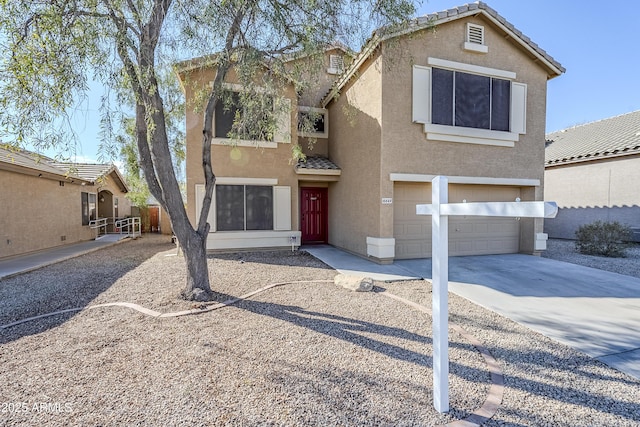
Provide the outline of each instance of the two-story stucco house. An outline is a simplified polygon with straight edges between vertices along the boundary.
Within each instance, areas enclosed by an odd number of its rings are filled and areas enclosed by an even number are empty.
[[[327,243],[383,263],[396,259],[430,257],[430,218],[415,215],[415,204],[430,202],[430,180],[437,175],[449,176],[451,202],[474,201],[531,201],[543,199],[544,154],[547,81],[565,72],[560,64],[486,4],[479,2],[419,18],[399,34],[374,34],[359,53],[345,61],[343,49],[327,51],[325,85],[315,93],[298,98],[293,90],[286,94],[291,104],[291,115],[280,122],[285,126],[272,141],[230,146],[221,140],[213,142],[212,159],[217,181],[209,221],[212,226],[208,242],[208,249],[280,247],[311,243]],[[542,233],[542,219],[460,217],[450,220],[450,253],[454,255],[536,252],[536,237]],[[204,181],[201,166],[202,114],[187,110],[187,202],[191,221],[197,220]],[[321,113],[314,132],[317,142],[311,149],[304,142],[309,132],[298,134],[297,117],[311,111]],[[184,80],[209,82],[212,70],[184,68],[179,75]],[[300,141],[308,162],[291,165],[291,141]],[[185,87],[187,100],[194,94]]]

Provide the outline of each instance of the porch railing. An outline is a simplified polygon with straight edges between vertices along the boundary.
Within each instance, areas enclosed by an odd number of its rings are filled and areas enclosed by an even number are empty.
[[[115,231],[121,234],[125,234],[129,237],[135,238],[141,236],[141,217],[132,217],[118,220],[114,222]]]
[[[99,218],[95,220],[90,220],[89,223],[90,228],[94,229],[98,229],[98,234],[101,234],[101,230],[99,229],[103,228],[102,233],[103,234],[107,234],[108,218]]]

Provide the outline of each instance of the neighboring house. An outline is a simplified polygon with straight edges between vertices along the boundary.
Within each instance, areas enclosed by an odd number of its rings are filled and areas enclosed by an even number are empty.
[[[161,206],[159,202],[152,196],[148,197],[146,206],[142,208],[138,207],[132,207],[133,212],[132,215],[141,217],[141,224],[142,232],[147,233],[159,233],[167,235],[171,235],[173,232],[169,217],[165,210]]]
[[[428,257],[431,253],[431,218],[415,216],[415,204],[431,202],[431,179],[438,174],[450,177],[450,202],[543,200],[544,147],[547,81],[565,72],[560,64],[488,6],[480,2],[419,18],[401,33],[383,36],[374,34],[359,54],[349,59],[340,48],[326,53],[327,75],[316,80],[330,82],[315,93],[297,97],[293,89],[284,94],[291,101],[291,116],[279,122],[285,126],[273,141],[246,141],[233,148],[217,130],[211,154],[217,181],[209,221],[211,225],[208,249],[279,247],[311,243],[327,243],[386,264],[394,259]],[[533,252],[543,247],[542,219],[463,217],[450,220],[450,254],[457,255]],[[201,159],[202,117],[199,112],[187,110],[187,205],[191,221],[197,220],[204,187]],[[311,110],[322,114],[313,135],[319,140],[310,150],[296,125],[296,117]],[[210,83],[214,71],[183,64],[179,74],[182,82],[200,82],[201,88]],[[306,162],[291,166],[291,141],[298,141],[309,158]],[[183,87],[188,100],[195,95],[189,83]]]
[[[634,240],[640,241],[640,110],[630,113],[558,131],[547,135],[545,154],[545,199],[556,201],[559,207],[557,218],[545,221],[545,229],[549,236],[555,238],[574,239],[577,227],[597,221],[617,221],[635,228]]]
[[[107,218],[109,224],[108,231],[112,231],[115,219],[131,216],[131,205],[125,194],[129,191],[122,177],[114,165],[59,163],[49,158],[26,151],[12,151],[0,147],[0,258],[17,255],[62,245],[95,239],[99,230],[90,227],[90,223],[100,218]]]

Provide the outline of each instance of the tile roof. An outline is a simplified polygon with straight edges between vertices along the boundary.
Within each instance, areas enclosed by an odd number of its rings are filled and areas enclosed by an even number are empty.
[[[30,151],[19,149],[14,149],[0,143],[0,169],[8,169],[13,171],[25,173],[29,175],[45,177],[51,179],[58,179],[72,182],[93,184],[102,177],[113,173],[118,184],[124,192],[128,191],[127,185],[114,164],[79,164],[58,162],[50,158]]]
[[[632,154],[640,154],[640,110],[633,112],[547,134],[545,152],[545,166],[551,166],[561,164],[581,162]]]
[[[462,17],[482,11],[492,18],[513,34],[525,44],[556,68],[561,74],[566,71],[564,67],[544,50],[493,9],[485,3],[481,1],[476,2],[443,11],[429,14],[416,19],[416,29],[420,29],[430,25],[436,25],[440,23],[439,21],[447,21],[459,16]]]
[[[101,177],[105,176],[112,172],[116,167],[112,164],[95,164],[77,163],[57,162],[53,162],[54,165],[59,168],[72,174],[88,181],[95,182]]]
[[[6,148],[0,145],[0,163],[4,163],[6,165],[11,165],[31,170],[35,172],[41,172],[63,177],[67,176],[64,171],[53,165],[53,160],[47,157],[31,152],[25,150]]]
[[[379,44],[384,40],[430,28],[452,21],[470,16],[481,14],[501,28],[511,39],[533,54],[539,62],[543,64],[548,68],[550,78],[560,75],[566,71],[563,66],[544,50],[525,35],[512,24],[481,0],[476,2],[468,4],[416,18],[405,28],[397,32],[385,33],[385,28],[378,29],[374,32],[361,51],[353,61],[324,97],[321,104],[324,108],[356,74],[360,66],[369,56],[375,52]]]
[[[299,161],[297,165],[296,164],[296,169],[315,170],[340,170],[340,168],[334,163],[328,159],[323,157],[317,156],[308,156],[305,161]]]

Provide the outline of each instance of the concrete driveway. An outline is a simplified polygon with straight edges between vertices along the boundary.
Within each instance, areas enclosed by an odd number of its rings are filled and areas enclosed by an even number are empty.
[[[640,380],[640,279],[628,276],[538,257],[519,254],[503,255],[453,257],[449,259],[449,289],[453,292],[558,341],[581,351]],[[395,280],[416,278],[431,278],[431,259],[400,260],[389,266],[381,266],[331,247],[304,248],[333,267],[343,272],[366,273],[370,264],[370,274],[379,280]]]

